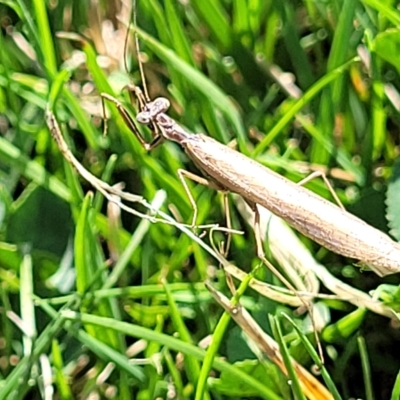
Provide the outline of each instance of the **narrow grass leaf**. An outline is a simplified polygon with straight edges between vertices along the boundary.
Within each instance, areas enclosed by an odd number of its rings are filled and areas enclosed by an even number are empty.
[[[352,312],[348,314],[338,321],[333,324],[326,327],[323,332],[322,335],[323,340],[330,343],[334,343],[340,339],[346,339],[350,337],[360,326],[365,317],[366,310],[362,308],[359,308]]]
[[[292,364],[289,352],[284,341],[280,325],[279,319],[269,314],[269,319],[274,336],[275,339],[279,345],[280,352],[282,356],[288,375],[290,378],[290,385],[294,395],[296,399],[301,400],[307,400],[301,388],[299,381]]]
[[[293,105],[286,113],[264,137],[257,146],[253,152],[253,156],[257,155],[264,151],[290,122],[298,112],[316,96],[327,86],[336,79],[345,73],[352,64],[358,61],[358,57],[355,57],[341,66],[328,73],[321,78],[308,89],[299,100],[296,101]]]
[[[296,17],[293,5],[289,2],[279,2],[275,4],[279,12],[280,10],[282,23],[284,28],[282,33],[287,51],[300,86],[304,90],[310,87],[314,83],[315,79],[312,73],[312,69],[304,50],[301,45],[295,21]]]
[[[172,319],[175,329],[178,333],[181,340],[187,343],[192,343],[192,339],[190,334],[185,324],[177,304],[175,301],[173,296],[169,289],[167,282],[163,282],[163,286],[165,290],[170,311],[170,315]],[[192,356],[188,356],[184,358],[184,363],[186,372],[190,381],[194,383],[198,381],[200,370],[198,360]]]
[[[34,287],[32,258],[28,251],[23,258],[20,270],[20,297],[21,317],[21,321],[23,324],[24,329],[23,334],[23,355],[29,357],[32,353],[35,338],[37,334],[36,318],[35,313],[35,308],[33,300]]]
[[[325,383],[329,391],[332,395],[335,400],[343,400],[339,393],[338,389],[337,389],[333,380],[325,366],[322,363],[319,355],[315,349],[313,345],[307,337],[299,328],[296,324],[287,314],[283,313],[283,317],[288,320],[298,334],[300,339],[302,343],[313,360],[320,370]]]
[[[40,42],[40,49],[42,53],[43,62],[50,76],[54,76],[57,72],[56,58],[53,39],[48,18],[47,16],[46,3],[40,0],[34,0],[32,1],[35,18],[38,28],[38,34]]]
[[[179,17],[173,1],[171,0],[166,0],[165,5],[166,17],[169,22],[169,27],[174,48],[178,56],[183,60],[190,65],[194,67],[195,65],[189,41],[187,40],[187,36],[184,32],[184,29],[181,22],[181,17]]]
[[[63,368],[65,368],[62,353],[59,342],[55,338],[52,342],[51,354],[52,356],[52,364],[54,369],[55,375],[55,382],[54,382],[61,399],[73,399],[73,394],[66,375]]]
[[[75,332],[71,329],[70,331],[83,345],[88,347],[91,351],[102,359],[107,362],[112,362],[117,365],[123,370],[127,372],[139,382],[143,383],[147,380],[146,376],[141,368],[131,363],[130,360],[119,351],[117,351],[98,340],[81,329],[81,330]],[[114,321],[112,318],[110,321]]]
[[[229,22],[228,17],[224,10],[221,6],[221,3],[213,0],[193,0],[193,6],[200,15],[211,31],[215,39],[226,49],[230,48],[232,44],[232,37],[231,28]]]
[[[396,9],[396,8],[390,6],[379,0],[361,0],[361,4],[362,3],[373,8],[387,18],[392,24],[396,26],[400,26],[400,14]],[[390,2],[387,4],[391,4]]]
[[[358,346],[360,354],[362,368],[363,374],[363,379],[365,386],[365,400],[374,400],[374,396],[373,392],[372,381],[371,366],[369,361],[368,352],[366,345],[365,339],[360,335],[357,339]]]
[[[85,197],[81,207],[81,211],[77,223],[74,243],[76,272],[77,280],[76,284],[78,293],[83,295],[92,287],[95,269],[92,250],[94,238],[89,214],[90,212],[93,195],[90,191]]]
[[[398,400],[400,397],[400,371],[399,371],[396,377],[395,384],[394,384],[390,400]]]

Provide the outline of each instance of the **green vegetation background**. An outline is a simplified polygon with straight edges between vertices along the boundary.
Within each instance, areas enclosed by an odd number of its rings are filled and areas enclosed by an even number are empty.
[[[64,161],[45,124],[44,111],[50,101],[73,153],[91,173],[113,184],[123,182],[127,191],[141,196],[187,224],[191,221],[193,211],[176,172],[180,168],[197,171],[177,145],[168,142],[147,155],[111,104],[106,138],[104,132],[100,93],[106,92],[120,99],[136,115],[123,88],[129,81],[141,85],[135,49],[131,42],[127,54],[128,73],[124,67],[124,42],[131,11],[119,1],[67,1],[49,2],[0,1],[0,244],[1,314],[0,335],[0,399],[46,398],[53,384],[56,399],[88,398],[90,394],[124,399],[201,398],[196,389],[205,353],[198,348],[199,341],[213,333],[223,312],[202,283],[212,277],[214,287],[228,295],[224,275],[216,260],[189,236],[172,225],[151,222],[114,209]],[[224,143],[233,142],[244,153],[296,182],[318,168],[326,171],[345,207],[372,225],[400,239],[399,143],[400,89],[399,68],[400,14],[393,1],[340,1],[194,0],[190,2],[138,0],[137,17],[143,62],[150,97],[165,96],[173,103],[169,114],[192,132],[203,132]],[[325,312],[322,342],[330,384],[337,384],[336,398],[398,399],[400,391],[398,350],[399,330],[395,313],[398,307],[397,275],[382,279],[302,238],[316,260],[342,281],[365,292],[374,291],[376,298],[393,308],[393,319],[356,308],[340,298],[317,300]],[[287,379],[268,361],[259,364],[234,323],[216,333],[222,344],[218,352],[228,363],[213,365],[212,379],[203,398],[292,398]],[[248,289],[242,300],[266,331],[276,336],[272,321],[279,325],[287,348],[300,364],[311,368],[312,362],[291,324],[281,318],[283,310],[305,331],[308,316]],[[234,228],[244,231],[244,235],[234,235],[228,260],[247,273],[258,264],[252,229],[231,199],[230,206]],[[199,209],[198,224],[226,224],[220,194],[189,183]],[[329,190],[317,180],[307,187],[330,200]],[[261,268],[256,278],[280,285],[269,272]],[[226,239],[219,231],[213,235],[216,244]],[[143,213],[149,211],[141,205],[129,204]]]

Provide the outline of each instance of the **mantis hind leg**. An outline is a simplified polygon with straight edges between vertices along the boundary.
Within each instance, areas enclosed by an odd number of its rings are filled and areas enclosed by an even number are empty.
[[[252,204],[247,201],[254,213],[254,233],[256,242],[257,256],[268,269],[291,291],[298,297],[303,304],[305,308],[309,313],[314,332],[320,358],[323,365],[324,361],[322,347],[318,335],[315,322],[312,302],[306,300],[301,296],[293,285],[272,263],[268,261],[265,255],[263,244],[260,221],[260,213],[259,208],[260,206],[254,203]]]
[[[191,226],[195,228],[198,212],[198,207],[185,179],[186,178],[204,186],[223,192],[223,202],[226,216],[227,234],[226,244],[222,246],[222,249],[220,249],[221,254],[226,258],[229,251],[230,246],[231,242],[231,235],[232,225],[229,206],[228,201],[227,193],[222,186],[212,181],[182,169],[178,169],[178,176],[183,186],[188,197],[190,203],[193,209],[193,216]]]
[[[321,171],[315,171],[310,174],[310,175],[298,182],[297,181],[297,185],[302,186],[314,179],[320,177],[322,178],[324,182],[334,199],[338,205],[342,210],[346,210],[345,209],[342,203],[334,190],[325,173]]]

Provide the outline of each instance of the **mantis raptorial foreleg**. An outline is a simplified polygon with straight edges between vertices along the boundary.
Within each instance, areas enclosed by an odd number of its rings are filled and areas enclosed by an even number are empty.
[[[129,129],[137,138],[139,142],[146,151],[149,151],[158,146],[163,140],[162,135],[157,132],[155,133],[151,142],[147,142],[140,132],[135,123],[134,120],[120,101],[106,93],[102,93],[101,96],[103,108],[104,108],[104,100],[108,100],[114,104],[125,123]],[[141,107],[141,111],[145,105],[144,101],[140,95],[140,90],[134,93],[138,94],[140,109]]]

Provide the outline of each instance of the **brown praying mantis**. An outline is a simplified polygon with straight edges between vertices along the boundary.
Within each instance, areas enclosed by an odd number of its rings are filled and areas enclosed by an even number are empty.
[[[122,117],[144,148],[150,150],[161,144],[165,140],[171,140],[180,144],[197,167],[207,179],[182,170],[177,171],[187,192],[194,211],[193,225],[196,217],[196,204],[183,178],[187,177],[201,184],[227,192],[237,193],[245,199],[255,212],[255,231],[258,256],[264,259],[261,237],[258,233],[259,217],[257,206],[263,206],[286,221],[298,231],[333,252],[359,261],[363,266],[367,266],[380,276],[383,276],[400,272],[400,244],[394,241],[387,235],[340,207],[328,201],[302,186],[289,180],[241,153],[203,134],[191,134],[165,113],[169,107],[169,100],[160,97],[151,102],[136,85],[131,87],[138,99],[140,110],[135,119],[138,123],[149,126],[153,133],[153,140],[148,144],[136,126],[134,120],[119,101],[104,92],[102,97],[114,103]]]

